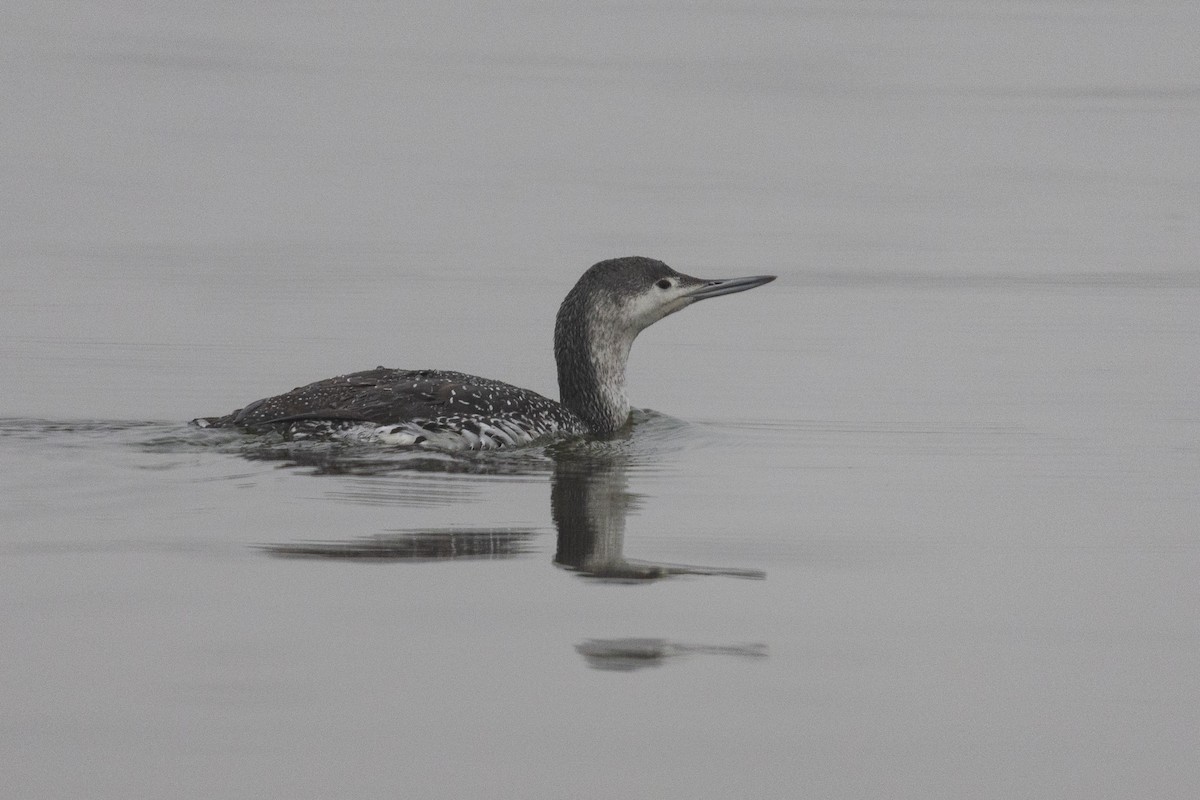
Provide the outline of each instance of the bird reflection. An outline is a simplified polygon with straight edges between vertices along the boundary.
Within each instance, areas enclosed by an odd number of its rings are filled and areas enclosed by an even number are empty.
[[[366,452],[308,443],[261,441],[243,456],[252,460],[275,461],[317,476],[351,478],[352,487],[340,480],[334,496],[356,502],[424,507],[456,504],[472,500],[477,490],[469,475],[551,478],[550,512],[558,536],[554,563],[589,580],[626,584],[643,583],[681,575],[717,575],[756,579],[766,577],[762,570],[653,562],[624,556],[626,519],[642,498],[629,490],[631,466],[643,465],[656,456],[631,449],[629,438],[617,440],[565,443],[511,457],[467,456],[403,452],[391,454],[373,448]],[[347,540],[297,542],[265,545],[261,548],[275,557],[418,562],[515,558],[535,551],[537,528],[485,528],[449,527],[397,531]],[[768,656],[765,643],[707,644],[656,638],[625,638],[583,640],[575,649],[591,669],[612,672],[631,672],[698,655],[730,656],[753,659]]]
[[[387,534],[344,541],[311,542],[265,545],[261,548],[273,555],[302,558],[361,559],[407,561],[435,561],[455,559],[497,559],[513,557],[533,550],[532,542],[536,534],[535,529],[457,529],[449,528]]]
[[[626,672],[648,667],[658,667],[677,657],[696,654],[727,655],[749,658],[767,657],[767,646],[761,643],[732,645],[709,645],[677,642],[655,638],[622,638],[618,639],[590,639],[574,647],[591,668],[601,670]]]
[[[682,575],[716,575],[755,579],[766,577],[762,570],[652,562],[624,557],[626,519],[638,499],[627,487],[631,462],[640,462],[655,456],[633,450],[629,437],[602,441],[569,442],[513,454],[455,455],[339,446],[330,442],[256,440],[240,453],[250,460],[276,461],[318,476],[347,477],[355,480],[350,492],[342,482],[334,492],[339,497],[372,504],[449,505],[471,499],[477,487],[469,476],[551,477],[551,516],[558,535],[554,564],[593,580],[623,583],[647,582]],[[262,548],[273,555],[293,557],[414,561],[511,558],[532,551],[535,532],[531,528],[449,528],[402,530],[348,540],[268,544]]]
[[[759,570],[672,564],[629,559],[623,554],[626,519],[636,497],[628,491],[628,456],[618,449],[586,447],[572,449],[564,448],[555,453],[551,495],[551,515],[558,533],[555,563],[594,579],[616,582],[635,582],[655,580],[677,575],[719,575],[758,579],[765,578],[765,573]]]

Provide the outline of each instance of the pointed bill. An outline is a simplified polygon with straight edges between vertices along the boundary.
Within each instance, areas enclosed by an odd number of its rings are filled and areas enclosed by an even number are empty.
[[[695,301],[749,290],[770,282],[777,278],[773,275],[765,275],[724,279],[708,279],[688,278],[699,283],[685,295]]]

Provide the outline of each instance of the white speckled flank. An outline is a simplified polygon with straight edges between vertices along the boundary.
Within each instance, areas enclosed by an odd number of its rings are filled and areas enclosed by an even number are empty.
[[[459,372],[377,368],[318,381],[283,394],[258,400],[226,416],[195,420],[202,427],[237,428],[253,431],[274,430],[296,438],[335,435],[401,446],[448,450],[488,450],[523,446],[550,439],[612,433],[627,423],[630,410],[625,391],[625,368],[633,340],[646,326],[699,300],[750,289],[773,280],[774,276],[713,280],[693,278],[677,272],[661,262],[639,256],[599,262],[582,276],[560,307],[555,326],[555,352],[562,403],[512,385]]]

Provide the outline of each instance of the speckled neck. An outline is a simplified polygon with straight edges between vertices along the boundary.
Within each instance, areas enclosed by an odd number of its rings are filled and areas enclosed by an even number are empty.
[[[611,433],[623,427],[628,420],[630,411],[625,385],[625,372],[631,346],[638,332],[626,329],[613,298],[590,292],[585,282],[581,281],[570,292],[559,309],[555,329],[555,352],[561,403],[583,420],[593,434],[600,435]]]

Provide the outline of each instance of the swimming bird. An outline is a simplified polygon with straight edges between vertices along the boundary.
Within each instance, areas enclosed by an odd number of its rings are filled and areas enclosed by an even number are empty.
[[[235,428],[254,432],[275,430],[297,438],[338,431],[390,444],[445,450],[509,448],[557,438],[609,435],[629,421],[630,407],[626,394],[625,369],[633,340],[649,325],[696,302],[757,287],[776,279],[769,275],[723,279],[701,279],[680,273],[660,261],[643,257],[626,257],[601,261],[586,271],[567,295],[556,316],[554,346],[561,402],[502,382],[453,371],[376,368],[326,379],[251,403],[227,415],[194,420],[200,427]]]

